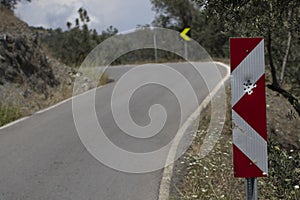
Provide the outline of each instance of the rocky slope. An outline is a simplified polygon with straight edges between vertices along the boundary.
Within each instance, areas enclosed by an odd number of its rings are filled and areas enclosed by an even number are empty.
[[[56,102],[66,97],[71,95],[72,85],[75,73],[75,71],[68,67],[59,63],[53,59],[48,57],[41,46],[39,33],[30,28],[26,23],[15,17],[13,13],[7,10],[0,9],[0,94],[0,103],[8,105],[21,106],[24,113],[28,114],[41,108]]]

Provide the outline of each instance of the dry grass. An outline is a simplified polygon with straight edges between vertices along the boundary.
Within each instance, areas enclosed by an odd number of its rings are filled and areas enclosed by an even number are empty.
[[[171,186],[170,200],[210,199],[245,199],[245,186],[244,179],[238,178],[234,178],[233,174],[231,125],[230,106],[230,94],[228,97],[228,110],[227,119],[221,137],[209,155],[202,159],[199,159],[198,153],[205,135],[210,118],[210,111],[209,107],[203,114],[204,116],[200,122],[196,138],[190,148],[182,158],[177,161]],[[289,199],[293,200],[300,199],[300,189],[298,189],[300,182],[300,152],[298,146],[287,144],[293,138],[299,142],[299,134],[297,135],[298,130],[293,131],[297,131],[286,140],[281,140],[269,132],[268,152],[269,156],[269,176],[265,178],[258,178],[259,199]],[[277,112],[272,118],[270,112],[274,112],[270,105],[268,109],[268,121],[269,131],[272,122],[278,118]],[[293,132],[292,127],[297,128],[297,123],[291,122],[290,129],[285,131]],[[276,101],[269,96],[276,95],[272,93],[268,95],[268,103]],[[278,104],[283,98],[278,98]],[[278,105],[274,105],[277,110]],[[229,94],[229,88],[226,92]]]
[[[0,103],[0,126],[1,126],[17,119],[23,116],[21,110],[20,106],[8,105],[4,105]]]
[[[16,17],[13,12],[5,8],[0,8],[0,22],[1,20],[0,27],[0,33],[7,33],[5,32],[15,33],[13,32],[19,33],[25,30],[28,30],[27,24]]]
[[[113,81],[109,78],[109,77],[106,72],[101,73],[100,69],[96,67],[85,67],[80,69],[80,73],[82,73],[82,75],[81,79],[87,78],[90,82],[93,82],[98,81],[97,87],[98,86],[104,85],[111,82]],[[101,75],[101,77],[98,76]]]

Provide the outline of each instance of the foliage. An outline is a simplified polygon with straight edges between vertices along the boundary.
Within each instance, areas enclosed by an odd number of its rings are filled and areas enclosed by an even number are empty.
[[[279,199],[300,199],[300,190],[295,187],[299,187],[300,179],[300,151],[292,149],[289,150],[285,149],[279,144],[274,141],[270,140],[268,145],[269,163],[269,180],[271,184],[274,189],[274,194],[270,195]],[[269,196],[265,196],[266,200]]]
[[[229,34],[224,32],[224,25],[212,14],[207,11],[197,4],[189,0],[151,0],[153,5],[153,9],[157,14],[153,24],[155,26],[173,29],[174,30],[180,31],[184,28],[189,27],[191,28],[191,37],[195,40],[199,42],[211,55],[215,57],[224,57],[228,55],[228,40]]]
[[[180,183],[176,186],[177,190],[175,194],[171,194],[176,200],[201,199],[243,199],[245,195],[244,192],[244,180],[235,178],[233,176],[232,159],[230,159],[232,156],[231,150],[232,146],[229,141],[231,140],[230,135],[225,135],[210,154],[203,159],[200,159],[196,156],[192,154],[185,157],[181,162],[185,165],[180,173],[185,172],[183,183]],[[300,191],[299,186],[300,162],[299,164],[300,155],[299,150],[285,149],[273,141],[269,141],[268,149],[269,163],[269,170],[268,177],[264,178],[258,178],[258,195],[260,199],[268,199],[272,200],[283,199],[295,200],[300,198]]]
[[[83,61],[90,51],[100,43],[109,37],[114,35],[118,33],[117,29],[111,26],[105,31],[102,31],[102,33],[100,36],[95,29],[89,29],[88,24],[91,21],[86,10],[81,7],[78,11],[79,17],[75,21],[74,25],[70,22],[66,23],[68,30],[64,31],[60,28],[54,30],[50,29],[48,30],[48,34],[43,40],[49,50],[53,56],[62,62],[70,66],[78,67]]]
[[[11,105],[4,105],[0,103],[0,127],[4,125],[21,117],[22,117],[22,115],[20,107]]]
[[[0,7],[2,7],[2,6],[11,10],[13,10],[18,2],[22,1],[20,0],[0,0]],[[31,0],[26,0],[29,2],[31,2]]]
[[[195,1],[206,10],[216,15],[219,21],[221,21],[224,25],[224,31],[233,33],[236,36],[250,37],[257,36],[262,36],[265,38],[267,58],[267,62],[271,72],[272,78],[272,83],[268,85],[269,88],[283,95],[297,111],[300,117],[300,105],[297,96],[300,96],[300,81],[299,83],[300,66],[298,53],[300,49],[299,39],[300,9],[300,2],[295,0],[289,0],[285,1],[281,0],[246,0],[240,1],[200,0]],[[288,86],[283,85],[283,78],[288,85]],[[279,81],[278,78],[280,72],[282,80]],[[292,95],[293,92],[296,96]]]
[[[228,56],[229,48],[229,37],[247,37],[264,36],[266,45],[266,59],[271,71],[272,79],[269,88],[283,95],[294,107],[300,116],[300,105],[297,96],[300,96],[300,63],[299,57],[300,45],[299,41],[300,23],[300,1],[294,0],[244,0],[240,1],[206,0],[151,0],[154,9],[157,13],[156,19],[152,22],[156,25],[179,30],[185,26],[190,26],[192,30],[192,38],[200,43],[213,57],[221,57]],[[280,80],[277,79],[281,73]]]
[[[300,2],[295,0],[289,0],[285,1],[281,0],[245,0],[237,2],[238,1],[227,1],[209,0],[207,1],[197,0],[197,3],[206,9],[210,13],[215,14],[218,20],[224,24],[224,31],[230,32],[235,36],[249,37],[262,36],[272,42],[270,52],[267,51],[268,54],[272,54],[274,65],[279,72],[286,49],[288,37],[288,32],[291,31],[292,35],[292,42],[289,57],[289,74],[295,74],[294,72],[300,70],[299,57],[295,54],[300,48],[299,42],[300,6]],[[295,76],[289,78],[295,79]],[[268,57],[268,62],[272,62],[269,59]],[[266,41],[267,44],[270,41]]]
[[[158,15],[155,20],[154,23],[159,26],[171,28],[172,27],[176,29],[177,28],[183,28],[189,26],[193,18],[193,12],[196,11],[194,7],[189,0],[150,0],[153,5],[153,10],[156,11]]]

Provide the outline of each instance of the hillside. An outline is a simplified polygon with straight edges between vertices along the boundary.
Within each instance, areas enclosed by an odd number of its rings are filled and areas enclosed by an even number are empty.
[[[11,11],[1,8],[0,13],[0,97],[1,106],[17,107],[21,109],[22,115],[26,115],[56,102],[66,97],[71,95],[73,78],[74,80],[75,71],[51,58],[46,54],[42,47],[40,40],[40,34],[32,29],[25,23],[16,17],[14,15]]]

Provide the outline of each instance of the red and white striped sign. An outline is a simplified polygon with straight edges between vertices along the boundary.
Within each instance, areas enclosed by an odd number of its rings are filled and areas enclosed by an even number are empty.
[[[265,78],[264,47],[264,42],[263,38],[231,38],[230,41],[231,78],[232,92],[232,107],[233,129],[233,144],[234,176],[237,177],[253,178],[266,176],[268,172],[267,155],[267,139],[266,116]]]

